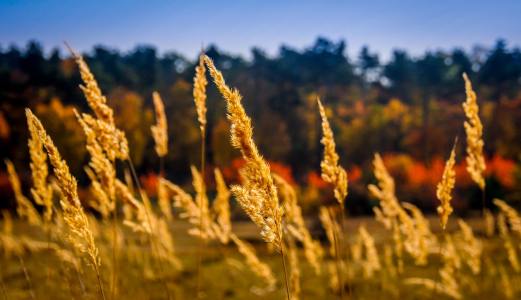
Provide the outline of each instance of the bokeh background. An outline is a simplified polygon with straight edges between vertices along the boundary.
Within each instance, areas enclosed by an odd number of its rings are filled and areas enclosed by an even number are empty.
[[[78,179],[83,197],[89,198],[88,182],[82,168],[89,160],[85,147],[85,137],[71,109],[90,112],[79,86],[81,79],[75,63],[62,41],[66,40],[74,50],[83,54],[115,113],[117,126],[129,136],[132,157],[144,186],[153,198],[156,189],[158,161],[149,127],[155,122],[151,92],[157,91],[162,95],[169,124],[170,150],[165,163],[165,177],[190,189],[190,164],[199,165],[200,136],[192,92],[195,64],[202,47],[222,71],[229,85],[240,89],[247,112],[253,119],[255,141],[274,171],[294,184],[305,212],[314,212],[317,207],[334,201],[331,189],[321,180],[319,165],[322,156],[321,129],[315,98],[322,98],[334,131],[341,163],[349,172],[349,194],[346,205],[351,215],[368,214],[377,202],[369,196],[366,185],[374,182],[371,161],[375,152],[379,152],[397,183],[398,199],[416,204],[427,213],[439,205],[434,193],[455,138],[459,136],[458,155],[464,157],[463,102],[465,98],[462,72],[468,73],[477,93],[484,128],[485,153],[487,160],[487,206],[492,208],[491,199],[499,196],[515,206],[521,201],[521,123],[521,37],[519,33],[521,4],[517,1],[112,1],[3,1],[0,5],[0,157],[12,159],[27,191],[31,184],[24,108],[29,107],[39,116]],[[212,191],[211,168],[220,167],[228,183],[237,183],[242,162],[239,152],[231,147],[224,100],[211,83],[208,87],[207,184]],[[459,215],[471,214],[473,208],[481,208],[479,190],[466,174],[464,159],[458,159],[454,207]],[[0,165],[0,208],[15,208],[15,203],[4,166]]]

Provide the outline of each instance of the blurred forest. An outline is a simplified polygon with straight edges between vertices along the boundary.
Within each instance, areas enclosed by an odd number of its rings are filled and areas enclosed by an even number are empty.
[[[261,49],[253,48],[251,61],[227,54],[212,45],[206,51],[231,86],[240,89],[247,112],[253,119],[254,137],[262,153],[271,163],[273,170],[298,185],[304,208],[313,209],[317,198],[334,201],[319,176],[319,166],[322,155],[321,128],[316,100],[319,96],[326,107],[335,135],[340,162],[349,172],[349,194],[346,206],[354,213],[370,212],[374,200],[368,199],[367,184],[374,181],[371,163],[375,151],[381,153],[396,182],[399,199],[412,202],[424,209],[433,209],[437,204],[435,191],[456,136],[459,136],[457,182],[460,191],[455,198],[454,206],[461,212],[473,207],[481,207],[480,200],[474,203],[475,190],[465,170],[464,159],[465,135],[463,125],[465,118],[461,105],[465,98],[463,71],[468,74],[477,93],[484,130],[485,152],[488,159],[487,180],[487,202],[497,196],[513,201],[521,201],[521,89],[521,49],[509,48],[505,40],[498,40],[492,49],[476,47],[468,53],[458,48],[450,52],[429,52],[415,58],[402,50],[394,50],[389,62],[384,63],[367,47],[362,48],[357,57],[347,57],[345,42],[319,38],[309,47],[300,50],[282,46],[277,57],[269,57]],[[200,134],[192,93],[196,61],[191,61],[172,51],[160,56],[154,46],[139,46],[127,53],[97,45],[90,53],[83,54],[115,114],[117,126],[126,132],[130,145],[132,158],[138,169],[145,187],[153,185],[159,162],[154,150],[150,127],[155,121],[152,98],[152,91],[158,91],[163,99],[169,124],[169,151],[165,164],[165,174],[175,182],[190,183],[190,164],[200,164]],[[47,56],[38,41],[30,41],[24,49],[14,46],[0,51],[0,157],[13,160],[26,186],[30,185],[29,157],[27,143],[28,135],[24,108],[30,107],[41,120],[81,184],[85,177],[82,166],[88,161],[83,132],[72,111],[74,107],[88,113],[89,109],[80,88],[81,78],[71,54],[54,50]],[[237,169],[241,166],[240,153],[229,144],[229,125],[225,115],[225,102],[211,82],[208,86],[208,130],[206,141],[208,169],[220,166],[229,184],[239,179]],[[9,206],[10,186],[2,164],[0,168],[0,207]],[[208,185],[212,185],[212,172],[208,170]]]

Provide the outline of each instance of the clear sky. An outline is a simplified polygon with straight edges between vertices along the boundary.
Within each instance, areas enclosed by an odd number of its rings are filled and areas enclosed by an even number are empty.
[[[253,46],[262,48],[270,55],[277,55],[281,43],[299,49],[311,45],[319,35],[335,41],[346,39],[350,57],[354,59],[363,45],[368,45],[371,51],[379,53],[384,60],[389,58],[393,49],[398,48],[406,50],[414,56],[422,55],[426,50],[451,49],[461,47],[468,51],[476,44],[491,47],[499,37],[506,39],[509,46],[521,46],[521,0],[472,1],[462,0],[415,0],[335,1],[331,0],[313,1],[305,0],[295,1],[273,0],[255,1],[244,0],[240,1],[219,0],[209,1],[152,1],[116,0],[66,1],[62,0],[16,1],[0,0],[0,45],[4,50],[13,43],[23,48],[31,38],[40,41],[48,53],[54,46],[64,49],[61,40],[65,39],[75,50],[87,51],[100,44],[123,51],[131,50],[138,44],[148,44],[156,46],[160,52],[175,50],[190,59],[195,58],[203,42],[207,45],[214,43],[223,51],[248,57]]]

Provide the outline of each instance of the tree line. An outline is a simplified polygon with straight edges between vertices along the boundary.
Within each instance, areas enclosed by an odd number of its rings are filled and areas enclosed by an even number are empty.
[[[498,40],[493,48],[475,47],[470,53],[460,49],[431,52],[415,57],[402,50],[394,50],[389,62],[383,62],[367,47],[362,48],[356,58],[346,55],[347,44],[343,40],[336,42],[320,37],[310,46],[300,50],[281,45],[278,55],[271,57],[258,48],[252,48],[252,60],[229,54],[212,45],[206,51],[226,78],[229,85],[238,88],[244,97],[244,106],[253,120],[255,140],[268,160],[289,165],[297,182],[305,181],[310,171],[318,170],[322,152],[320,123],[316,102],[318,96],[324,103],[335,134],[340,160],[348,167],[352,164],[369,166],[374,152],[404,152],[428,165],[435,156],[447,157],[456,135],[464,136],[462,124],[464,117],[461,105],[465,98],[462,72],[467,73],[477,91],[484,127],[485,152],[491,157],[495,152],[506,158],[520,161],[521,98],[520,93],[521,67],[521,52],[519,48],[509,48],[505,40]],[[109,103],[115,110],[117,125],[128,134],[133,159],[141,173],[157,170],[150,127],[155,121],[151,93],[158,90],[164,100],[169,126],[169,154],[166,158],[165,169],[169,176],[189,178],[189,165],[199,163],[199,134],[192,92],[196,61],[192,61],[175,52],[161,54],[152,46],[138,46],[127,53],[97,45],[92,51],[83,54]],[[73,107],[86,112],[88,107],[80,88],[81,79],[72,55],[55,50],[46,56],[43,47],[37,41],[30,41],[24,49],[14,46],[0,50],[0,143],[0,156],[12,158],[16,162],[28,166],[27,133],[24,108],[29,107],[39,115],[74,172],[80,172],[86,159],[83,134],[72,112]],[[225,104],[214,85],[208,84],[208,107],[207,160],[211,166],[229,166],[240,154],[229,145],[229,125],[225,117]]]

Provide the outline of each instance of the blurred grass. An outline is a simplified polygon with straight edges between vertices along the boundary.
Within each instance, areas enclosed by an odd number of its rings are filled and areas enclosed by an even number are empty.
[[[282,299],[286,298],[282,266],[278,253],[270,253],[261,238],[257,227],[251,222],[233,222],[233,230],[239,237],[252,243],[255,247],[260,259],[271,267],[278,281],[276,290],[260,296],[252,292],[255,288],[263,288],[264,284],[250,271],[243,258],[233,244],[226,246],[211,241],[205,245],[203,255],[202,287],[201,299]],[[125,244],[118,253],[119,259],[119,299],[167,299],[158,263],[145,237],[144,243],[140,244],[141,235],[132,232],[122,225],[125,236]],[[83,295],[75,271],[45,251],[30,253],[22,257],[28,272],[36,299],[82,299]],[[175,220],[168,224],[175,241],[177,254],[184,266],[184,271],[177,271],[168,264],[164,264],[171,295],[176,299],[195,299],[197,280],[197,254],[198,240],[185,232],[192,226],[185,221]],[[390,278],[385,270],[378,272],[370,279],[363,279],[361,265],[351,261],[353,295],[355,299],[423,299],[432,295],[432,291],[416,285],[401,285],[399,281]],[[329,277],[326,264],[324,261],[322,274],[317,277],[305,258],[301,248],[299,254],[301,273],[301,299],[340,299],[340,295],[333,292],[329,287]],[[31,299],[26,279],[18,257],[0,256],[0,274],[9,299]],[[391,241],[393,235],[372,218],[360,218],[348,219],[347,230],[351,245],[355,242],[358,227],[363,223],[375,239],[380,256],[383,256],[383,244]],[[505,267],[515,290],[521,278],[509,265],[501,238],[496,236],[486,240],[486,254],[497,264],[501,264]],[[96,241],[100,250],[102,279],[105,294],[110,296],[111,284],[112,244],[100,236]],[[437,279],[438,255],[429,255],[429,263],[426,267],[415,266],[413,259],[405,255],[405,269],[404,278],[417,277]],[[498,275],[493,273],[485,266],[482,299],[503,299]],[[81,265],[80,276],[86,289],[87,299],[101,299],[94,271],[82,261],[76,260]],[[32,227],[19,220],[14,220],[14,236],[27,236],[38,241],[45,241],[47,236],[38,228]],[[469,269],[464,265],[465,274],[475,283],[475,290],[463,289],[464,299],[471,299],[480,295],[480,275],[471,275]],[[466,220],[474,229],[474,234],[479,238],[481,221],[478,217]],[[432,231],[439,236],[441,231],[437,217],[429,217]],[[149,262],[149,268],[133,260],[130,255],[136,252]],[[47,258],[52,266],[51,287],[47,286]],[[447,232],[457,231],[457,223],[454,217],[449,223]],[[112,224],[99,221],[100,230],[111,230]],[[439,293],[435,299],[451,299]],[[240,264],[228,262],[236,259]],[[457,235],[454,243],[458,243]],[[393,286],[394,292],[388,288]]]

